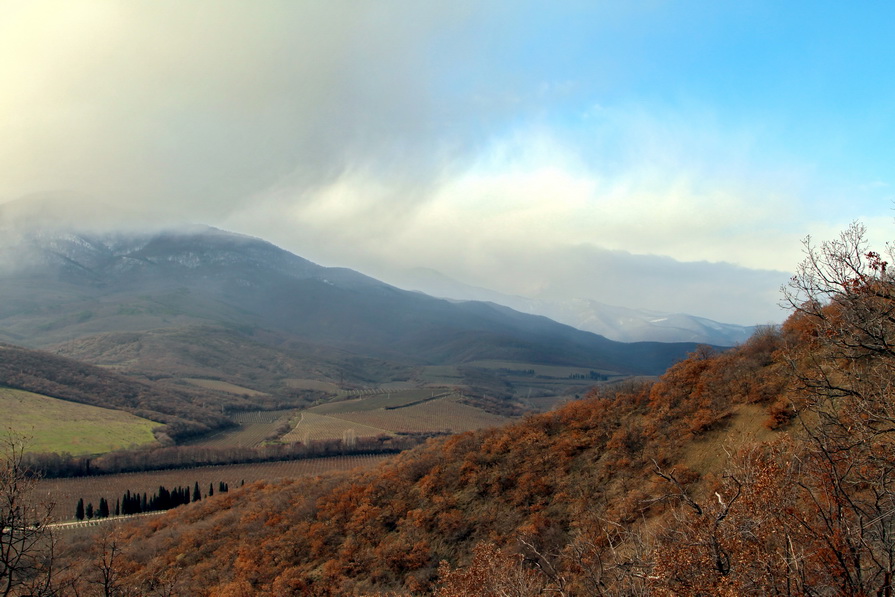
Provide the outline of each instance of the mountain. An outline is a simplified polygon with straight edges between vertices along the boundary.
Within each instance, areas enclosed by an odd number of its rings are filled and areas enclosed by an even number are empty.
[[[515,296],[461,283],[437,271],[424,268],[415,269],[388,275],[389,279],[399,287],[449,299],[486,301],[504,305],[520,312],[544,316],[559,322],[621,342],[655,341],[664,342],[692,342],[723,346],[735,346],[749,338],[757,327],[716,322],[706,318],[680,313],[672,313],[611,305],[584,298],[571,298],[559,300]]]
[[[240,341],[303,346],[305,354],[315,353],[321,359],[361,358],[408,366],[462,364],[484,359],[585,367],[626,374],[658,374],[694,349],[693,343],[620,343],[537,316],[522,313],[489,302],[449,301],[399,289],[348,269],[322,267],[264,241],[207,227],[192,227],[150,232],[110,232],[80,231],[61,226],[29,228],[23,226],[7,232],[0,250],[0,339],[30,347],[69,346],[103,334],[208,326],[227,331]]]

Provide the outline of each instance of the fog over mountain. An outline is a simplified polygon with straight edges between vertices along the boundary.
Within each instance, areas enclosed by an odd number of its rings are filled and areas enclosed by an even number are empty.
[[[521,312],[546,316],[556,321],[621,342],[651,341],[672,342],[696,342],[722,346],[734,346],[744,341],[755,331],[755,326],[744,326],[722,323],[689,314],[654,311],[610,305],[587,299],[578,298],[558,299],[534,299],[504,294],[483,288],[460,283],[434,270],[421,268],[410,271],[392,273],[390,280],[399,287],[424,292],[433,296],[462,300],[488,301],[507,306]]]
[[[0,259],[4,264],[0,286],[0,339],[39,348],[100,334],[205,325],[222,326],[253,338],[259,332],[276,334],[279,342],[298,341],[307,346],[411,365],[472,362],[478,359],[500,359],[557,364],[572,364],[627,373],[658,373],[693,348],[694,344],[622,344],[539,317],[489,303],[470,301],[453,302],[399,289],[349,269],[322,267],[262,240],[203,226],[165,228],[154,231],[85,231],[55,221],[45,225],[46,217],[24,211],[2,218],[17,225],[0,246]]]
[[[388,281],[388,271],[431,267],[463,283],[536,300],[585,300],[665,313],[684,313],[745,326],[780,322],[779,289],[801,258],[801,238],[829,238],[857,217],[867,224],[877,245],[886,240],[891,219],[891,110],[874,102],[889,96],[887,79],[877,72],[891,51],[882,11],[841,6],[822,12],[769,2],[722,8],[704,1],[682,9],[670,3],[555,3],[548,6],[511,2],[264,2],[264,6],[203,0],[112,3],[8,0],[0,8],[0,204],[55,190],[65,191],[72,210],[88,210],[91,197],[111,207],[170,221],[194,221],[262,238],[322,265],[351,268]],[[853,34],[860,22],[870,34]]]
[[[184,233],[208,234],[204,226],[169,223],[130,211],[82,198],[77,204],[64,194],[44,194],[0,206],[0,229],[5,231],[0,247],[6,247],[0,255],[0,267],[45,265],[48,259],[68,260],[89,268],[99,265],[98,259],[110,259],[113,251],[139,251],[139,245],[160,231],[175,230]],[[525,313],[545,316],[556,321],[621,342],[653,341],[668,342],[695,342],[726,346],[740,343],[751,334],[753,327],[720,323],[693,315],[613,306],[590,299],[573,297],[552,298],[542,289],[543,298],[518,296],[461,283],[433,269],[417,269],[387,272],[384,278],[401,288],[420,291],[435,297],[459,300],[488,301]],[[59,253],[46,252],[50,247]]]

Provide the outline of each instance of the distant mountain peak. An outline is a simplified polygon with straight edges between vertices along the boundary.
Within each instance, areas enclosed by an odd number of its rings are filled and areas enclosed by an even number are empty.
[[[657,341],[664,342],[694,342],[725,346],[737,345],[751,336],[756,327],[722,323],[694,315],[617,306],[586,298],[548,299],[509,295],[459,282],[435,270],[428,268],[417,268],[403,272],[396,272],[390,278],[399,287],[453,300],[466,300],[487,301],[506,306],[521,312],[544,316],[559,322],[621,342]]]

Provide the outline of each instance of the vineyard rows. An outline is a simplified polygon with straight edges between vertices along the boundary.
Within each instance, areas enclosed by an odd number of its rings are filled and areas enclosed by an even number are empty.
[[[241,425],[254,424],[271,424],[276,422],[280,419],[289,415],[294,412],[294,409],[280,409],[282,410],[260,411],[250,411],[233,413],[230,417],[233,421]]]
[[[216,490],[220,481],[227,483],[232,490],[244,483],[251,483],[256,481],[319,475],[361,467],[368,468],[374,466],[389,456],[382,455],[351,455],[277,462],[216,466],[75,478],[41,480],[36,489],[37,495],[46,496],[56,504],[55,514],[58,521],[74,520],[78,498],[83,498],[85,503],[99,504],[100,498],[107,498],[113,506],[116,499],[127,491],[152,494],[160,487],[193,486],[197,481],[205,498],[211,484]]]
[[[358,411],[341,413],[337,416],[345,421],[359,425],[365,425],[397,433],[404,432],[435,432],[444,431],[461,432],[491,426],[497,426],[505,423],[510,419],[489,413],[468,405],[460,403],[455,396],[430,400],[407,407],[387,410]]]
[[[333,439],[341,439],[346,440],[350,438],[365,437],[376,437],[380,435],[388,435],[388,431],[382,428],[367,425],[344,420],[340,417],[322,415],[306,411],[301,414],[300,419],[292,431],[283,436],[282,441],[287,442],[300,442],[305,443],[309,441]]]

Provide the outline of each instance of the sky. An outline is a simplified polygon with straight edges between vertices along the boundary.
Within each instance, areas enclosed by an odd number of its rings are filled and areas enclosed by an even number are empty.
[[[802,258],[802,238],[830,239],[854,220],[863,221],[877,247],[892,238],[895,153],[895,3],[822,1],[700,1],[353,0],[301,1],[154,0],[90,1],[4,0],[0,5],[0,204],[54,194],[89,218],[101,218],[97,204],[122,209],[147,221],[191,221],[258,236],[323,265],[350,267],[388,281],[416,268],[431,268],[466,284],[537,298],[586,298],[623,306],[689,313],[731,323],[770,323],[782,320],[779,289]]]

